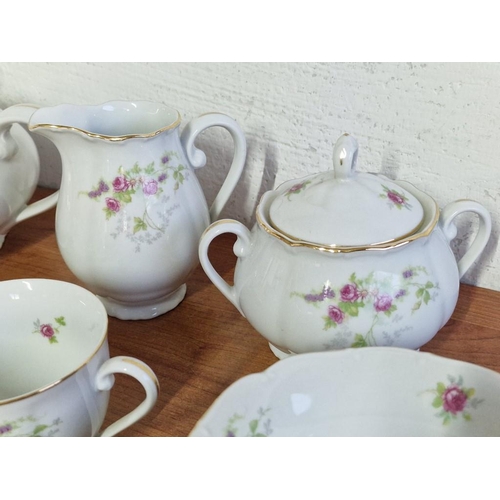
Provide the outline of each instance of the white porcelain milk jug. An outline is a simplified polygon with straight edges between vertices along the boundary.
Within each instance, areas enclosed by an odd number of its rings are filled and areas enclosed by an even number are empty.
[[[193,119],[179,135],[180,115],[176,110],[161,104],[143,101],[132,102],[114,101],[94,106],[61,105],[39,109],[30,105],[15,105],[0,112],[0,136],[15,123],[26,124],[31,132],[47,137],[59,150],[62,162],[62,177],[56,213],[56,237],[61,254],[68,267],[81,282],[102,300],[109,315],[124,319],[149,319],[173,309],[182,301],[186,292],[186,280],[198,263],[198,241],[205,228],[217,217],[237,184],[245,163],[246,145],[244,134],[234,119],[219,113],[209,113]],[[229,172],[210,210],[193,169],[205,166],[206,155],[194,146],[195,139],[203,130],[217,125],[228,130],[234,141],[234,157]]]

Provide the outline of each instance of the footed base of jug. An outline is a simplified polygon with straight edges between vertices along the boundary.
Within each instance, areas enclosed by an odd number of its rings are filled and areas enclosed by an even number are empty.
[[[168,295],[158,299],[136,303],[122,302],[116,300],[108,297],[97,296],[104,305],[108,315],[123,320],[145,320],[152,319],[173,309],[184,299],[187,288],[186,284],[183,284],[175,291]]]
[[[274,355],[279,359],[284,359],[296,354],[294,352],[290,351],[289,350],[285,351],[277,347],[271,343],[269,341],[269,346]]]

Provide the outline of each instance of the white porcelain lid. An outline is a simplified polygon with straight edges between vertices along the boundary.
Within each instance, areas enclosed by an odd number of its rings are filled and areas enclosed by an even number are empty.
[[[419,201],[410,193],[386,177],[368,173],[355,172],[358,149],[357,140],[347,134],[340,137],[334,147],[333,156],[334,170],[289,182],[280,186],[278,194],[270,207],[269,214],[271,225],[285,235],[297,240],[329,246],[341,246],[345,247],[370,246],[395,241],[413,234],[419,227],[423,219],[424,211]]]

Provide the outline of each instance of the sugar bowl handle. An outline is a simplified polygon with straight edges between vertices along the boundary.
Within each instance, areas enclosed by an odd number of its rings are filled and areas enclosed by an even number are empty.
[[[235,120],[227,115],[219,113],[208,113],[192,120],[188,123],[182,132],[181,137],[181,142],[190,163],[194,168],[200,168],[206,165],[206,156],[202,151],[194,146],[195,139],[202,132],[208,128],[216,126],[222,127],[229,131],[234,142],[234,153],[232,163],[226,178],[219,191],[210,209],[210,219],[212,222],[216,220],[236,186],[244,167],[246,158],[246,140],[243,132]]]
[[[479,217],[479,227],[475,238],[468,250],[458,262],[459,277],[462,278],[463,276],[483,251],[490,237],[492,226],[490,213],[480,203],[470,200],[459,200],[449,204],[441,211],[440,220],[441,228],[449,243],[455,238],[457,233],[457,229],[453,221],[458,215],[468,212],[476,213]]]
[[[241,309],[238,292],[235,287],[228,284],[219,274],[212,265],[208,255],[209,246],[216,237],[225,233],[231,233],[237,235],[237,240],[233,247],[234,254],[240,258],[246,256],[250,250],[251,244],[250,245],[251,234],[247,227],[237,221],[229,219],[223,219],[212,224],[207,228],[200,239],[199,250],[199,258],[201,266],[209,278],[220,291],[238,310],[244,317],[245,315]]]
[[[127,374],[138,380],[145,390],[146,396],[144,400],[133,410],[105,429],[100,435],[102,437],[110,437],[115,435],[138,421],[146,415],[154,406],[157,400],[159,389],[159,384],[156,376],[150,368],[144,363],[138,359],[126,356],[110,358],[102,364],[96,375],[96,390],[109,391],[114,384],[114,373],[120,373]]]

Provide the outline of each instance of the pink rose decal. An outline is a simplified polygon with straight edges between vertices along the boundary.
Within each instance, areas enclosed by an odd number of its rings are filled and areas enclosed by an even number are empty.
[[[357,286],[354,284],[350,283],[341,288],[340,293],[341,300],[345,302],[355,302],[360,296]]]
[[[120,209],[120,202],[114,198],[107,197],[105,200],[107,208],[113,212],[117,213]]]
[[[391,308],[392,304],[392,299],[389,295],[385,294],[382,294],[377,297],[374,302],[374,307],[377,312],[383,312],[387,311]]]
[[[427,391],[436,394],[431,406],[441,410],[436,416],[442,419],[443,425],[450,425],[450,423],[460,417],[467,421],[472,420],[472,413],[484,400],[475,397],[475,388],[468,388],[464,386],[462,376],[456,377],[452,376],[448,376],[449,385],[442,382],[437,382],[435,390]]]
[[[51,338],[53,337],[55,333],[53,327],[49,324],[44,324],[40,326],[40,331],[41,335],[47,338]]]
[[[290,188],[288,192],[291,193],[296,192],[300,190],[304,187],[304,183],[298,183],[300,184],[296,184]]]
[[[387,194],[387,197],[394,203],[399,205],[403,205],[405,202],[405,201],[400,195],[393,191],[389,191]]]
[[[158,189],[158,182],[154,179],[147,179],[143,181],[143,190],[144,194],[149,195],[153,195],[157,193]]]
[[[125,191],[130,188],[130,183],[126,178],[126,177],[122,175],[115,178],[113,182],[112,181],[113,188],[115,192],[121,192]]]
[[[41,323],[38,318],[34,323],[34,328],[33,333],[39,334],[43,337],[48,340],[50,344],[58,343],[57,336],[60,332],[60,328],[66,326],[66,322],[64,316],[59,316],[61,317],[54,318],[54,323]]]
[[[443,405],[444,410],[451,413],[455,415],[459,412],[461,412],[465,409],[467,402],[468,397],[462,389],[456,385],[450,385],[444,392],[442,395]]]
[[[412,206],[408,202],[407,197],[400,193],[392,189],[390,189],[386,186],[382,185],[384,193],[380,194],[380,197],[386,200],[389,200],[391,207],[395,207],[400,210],[403,208],[411,210]]]
[[[345,316],[343,312],[337,306],[331,305],[328,308],[328,315],[331,320],[335,323],[340,325],[343,321]]]
[[[290,201],[290,196],[294,194],[298,194],[299,193],[305,189],[307,185],[311,183],[311,181],[305,181],[296,184],[289,188],[285,194],[285,195]]]

